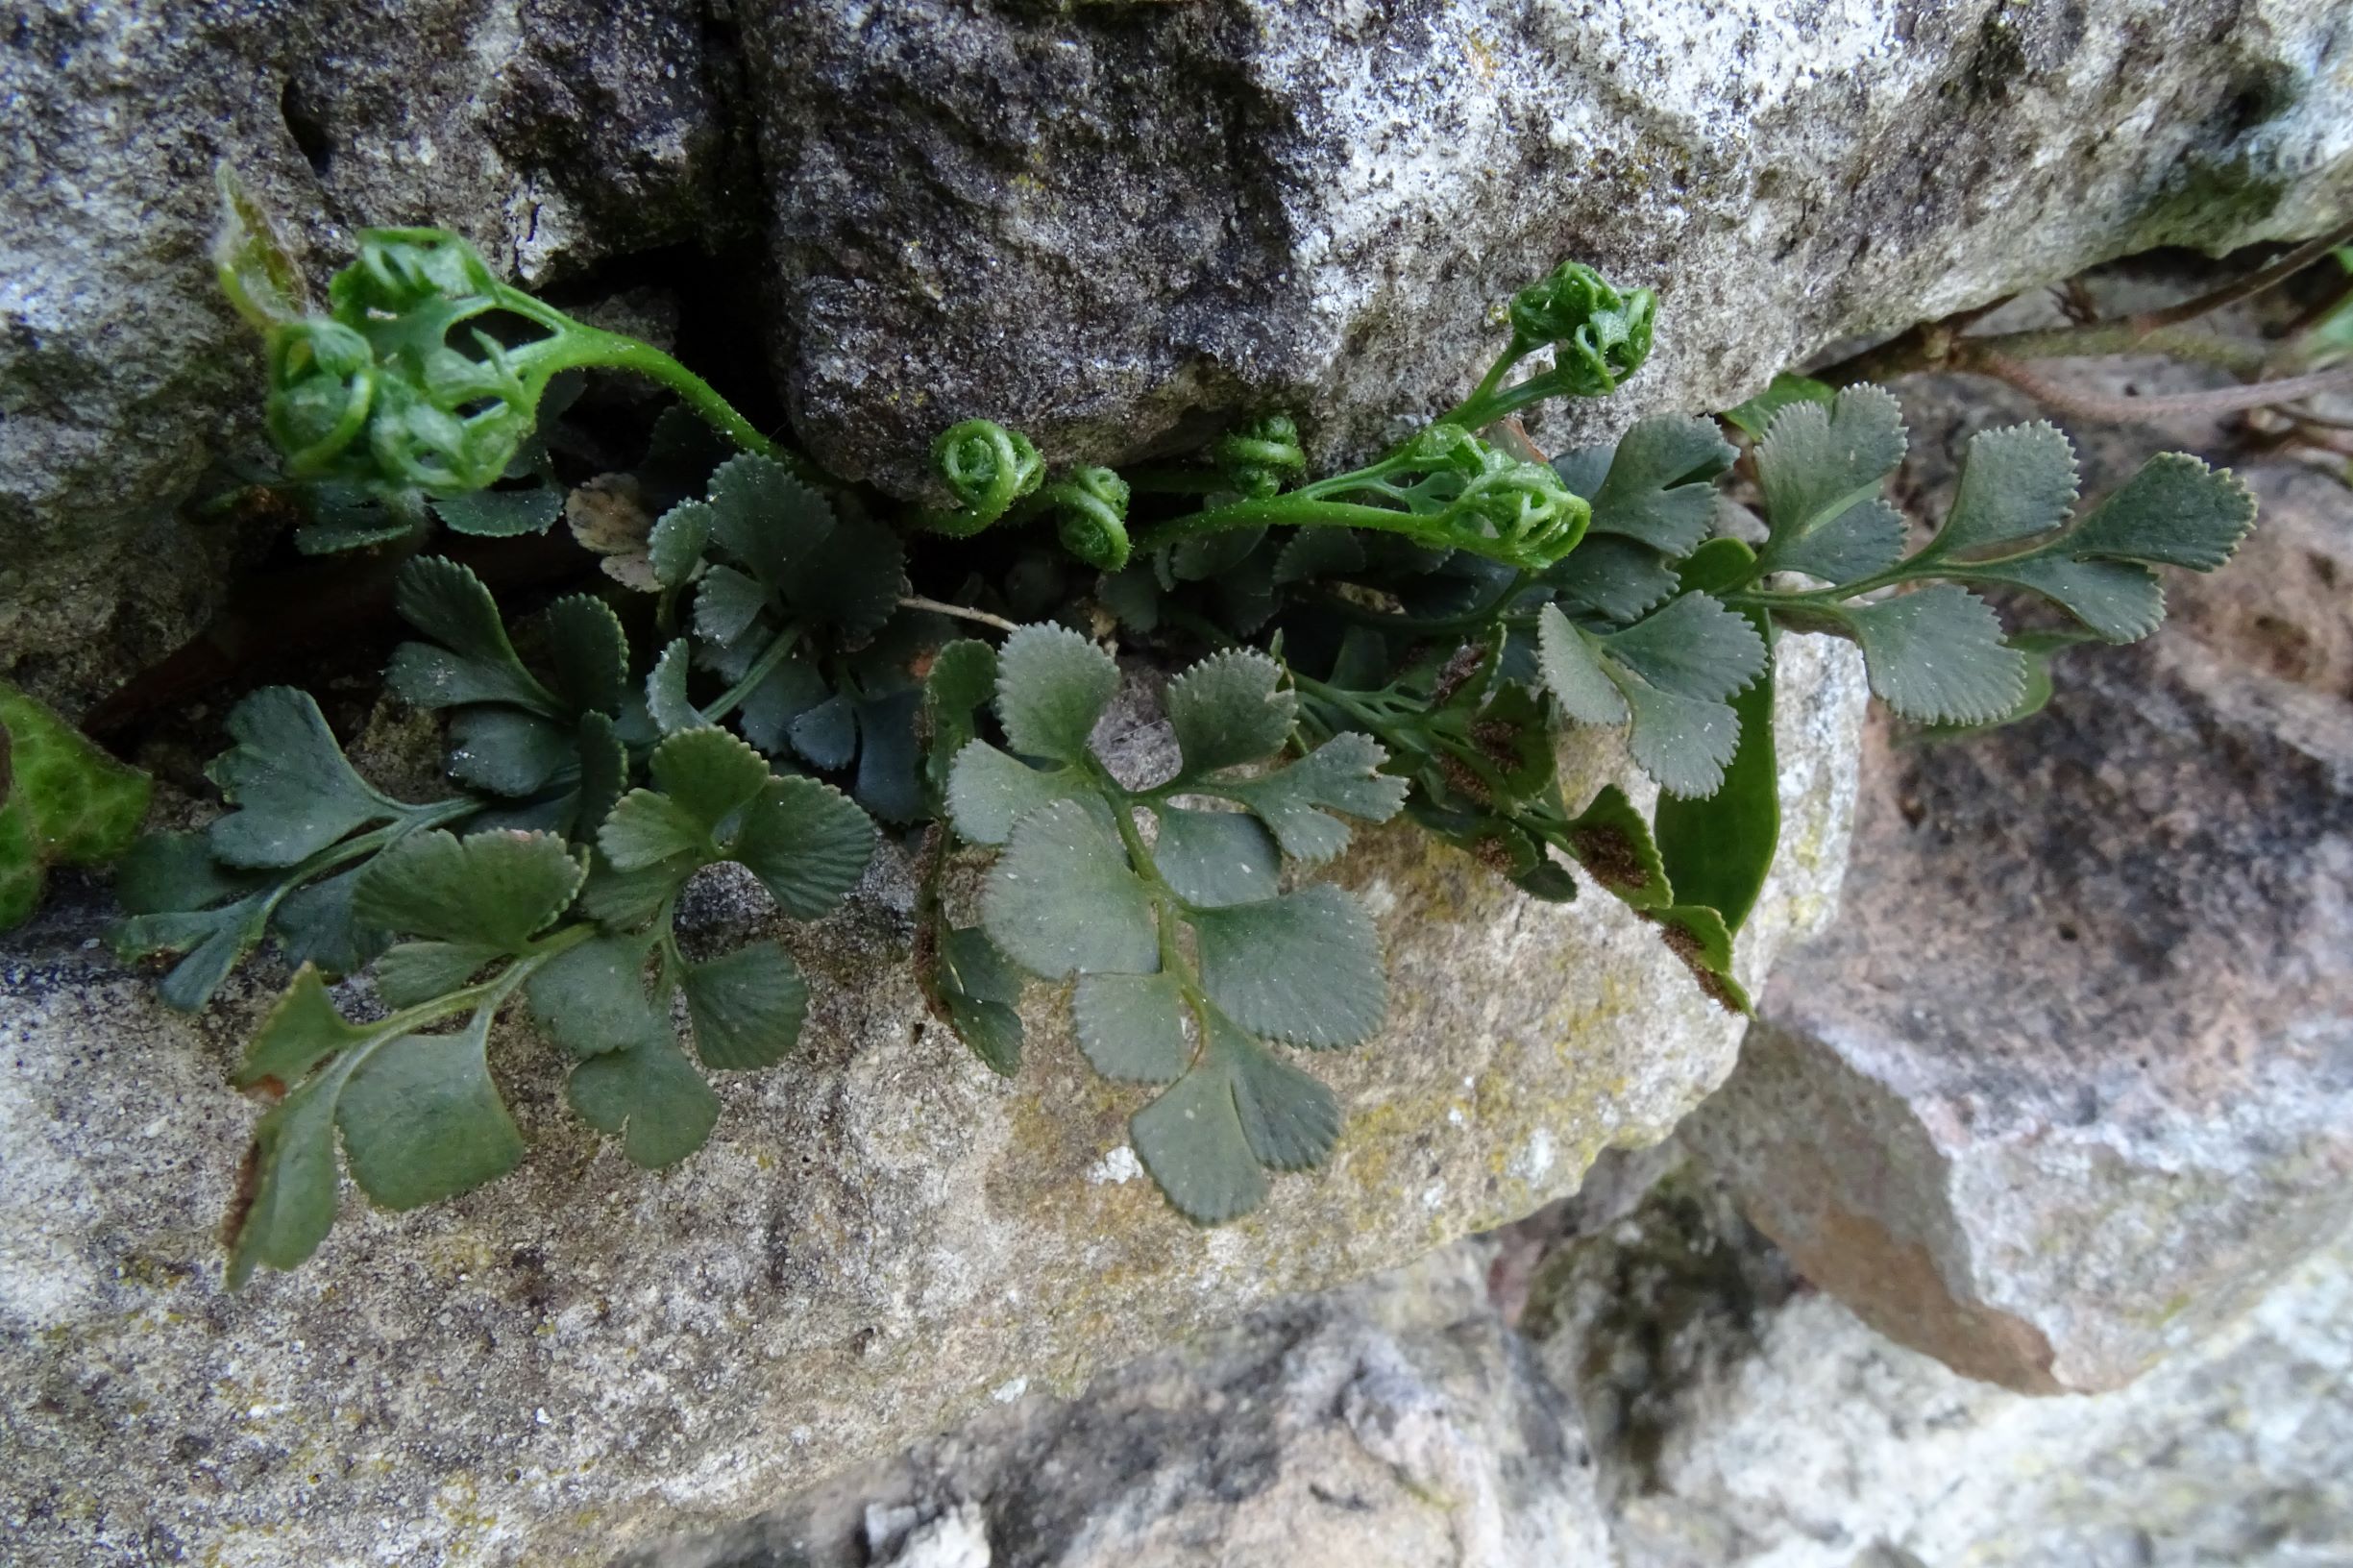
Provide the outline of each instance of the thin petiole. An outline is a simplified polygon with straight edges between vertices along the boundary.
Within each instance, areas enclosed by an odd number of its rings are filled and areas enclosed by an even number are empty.
[[[716,724],[749,697],[789,655],[799,637],[799,626],[796,624],[785,628],[742,677],[709,706],[699,710],[706,723]]]
[[[1020,629],[1017,624],[1004,618],[972,607],[954,604],[919,596],[908,595],[897,600],[900,607],[963,619],[1008,633]]]

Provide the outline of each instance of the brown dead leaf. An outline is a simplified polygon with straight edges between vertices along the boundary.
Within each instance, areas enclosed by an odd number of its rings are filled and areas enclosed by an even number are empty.
[[[572,491],[566,501],[566,519],[572,534],[582,547],[601,556],[601,567],[608,576],[635,590],[651,593],[659,588],[648,552],[648,541],[655,520],[635,477],[625,473],[608,473],[595,477]]]

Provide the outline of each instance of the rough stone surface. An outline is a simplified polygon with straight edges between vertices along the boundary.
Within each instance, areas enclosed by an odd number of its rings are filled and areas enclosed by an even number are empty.
[[[2227,246],[2323,226],[2353,198],[2353,89],[2340,8],[2326,0],[1769,4],[1442,0],[1413,7],[1311,0],[1064,8],[931,0],[886,7],[832,0],[746,9],[745,49],[763,116],[784,308],[782,363],[801,434],[843,470],[909,485],[931,434],[955,418],[986,413],[1028,427],[1057,457],[1101,461],[1191,436],[1223,410],[1288,406],[1331,448],[1360,447],[1399,412],[1434,409],[1462,393],[1498,346],[1485,314],[1511,291],[1573,256],[1661,291],[1663,327],[1651,369],[1595,417],[1621,425],[1642,410],[1727,407],[1831,338],[1939,315],[2156,244]]]
[[[1059,1006],[1036,1006],[1026,1067],[1006,1084],[924,1019],[905,961],[910,890],[895,862],[835,923],[784,933],[818,992],[802,1055],[783,1068],[729,1079],[712,1144],[667,1176],[642,1174],[559,1110],[549,1053],[510,1037],[497,1058],[534,1152],[518,1174],[455,1203],[400,1217],[351,1210],[310,1265],[226,1296],[215,1232],[255,1112],[225,1077],[266,995],[251,985],[194,1020],[161,1012],[137,978],[108,969],[62,916],[0,968],[0,1447],[12,1457],[0,1556],[67,1562],[157,1546],[217,1564],[594,1562],[646,1534],[747,1517],[797,1485],[940,1428],[1008,1386],[1058,1390],[1278,1293],[1349,1281],[1569,1192],[1605,1147],[1656,1140],[1730,1068],[1738,1035],[1643,923],[1602,894],[1544,906],[1409,829],[1375,832],[1336,869],[1374,912],[1390,963],[1390,1023],[1376,1045],[1317,1062],[1339,1091],[1348,1126],[1326,1172],[1283,1180],[1258,1215],[1204,1234],[1167,1211],[1122,1140],[1138,1097],[1084,1071]],[[1753,981],[1785,941],[1828,919],[1843,858],[1861,680],[1849,649],[1808,638],[1785,644],[1781,747],[1788,849],[1744,939]],[[717,890],[699,912],[713,930],[767,923],[740,890]]]
[[[208,249],[217,210],[211,170],[224,157],[238,165],[324,277],[347,257],[355,227],[432,221],[458,229],[525,280],[551,280],[600,257],[689,237],[726,142],[714,104],[731,71],[706,48],[699,8],[667,0],[452,0],[175,5],[135,0],[16,8],[0,37],[0,669],[58,698],[83,701],[175,647],[204,624],[240,543],[227,528],[173,516],[210,460],[248,447],[257,423],[259,345],[214,288]]]
[[[2041,1392],[2114,1387],[2241,1309],[2353,1212],[2353,653],[2341,585],[2353,576],[2353,498],[2326,474],[2268,463],[2247,472],[2263,507],[2257,532],[2226,573],[2169,584],[2175,618],[2148,645],[2083,650],[2061,661],[2058,698],[2042,717],[1961,747],[1892,749],[1874,743],[1845,919],[1830,938],[1779,969],[1735,1075],[1691,1133],[1801,1269],[1886,1333],[1973,1375]],[[2016,418],[2015,404],[1909,395],[1922,423],[1913,482],[1940,505],[1962,429]],[[2092,444],[2085,488],[2097,494],[2154,443],[2139,430]]]
[[[617,1568],[1187,1568],[1213,1562],[1232,1568],[1606,1568],[1615,1562],[1576,1414],[1488,1304],[1482,1247],[1460,1244],[1359,1285],[1288,1302],[1104,1377],[1073,1402],[1033,1396],[880,1464],[858,1468],[747,1526],[626,1556]]]
[[[2353,191],[2353,95],[2334,0],[1967,0],[1959,5],[1470,0],[1390,8],[1351,0],[1205,0],[1151,5],[740,0],[452,0],[47,4],[19,8],[0,45],[0,670],[76,708],[189,637],[216,607],[229,559],[257,540],[173,515],[209,461],[251,441],[258,378],[252,337],[216,297],[204,259],[216,158],[235,159],[327,273],[359,223],[438,221],[461,230],[527,282],[554,282],[616,257],[612,284],[675,280],[682,246],[767,245],[767,308],[728,306],[711,351],[743,357],[762,334],[803,439],[842,472],[916,489],[931,436],[957,417],[985,412],[1032,429],[1058,460],[1127,457],[1197,437],[1237,411],[1291,406],[1326,452],[1354,449],[1464,385],[1492,343],[1489,307],[1569,255],[1662,290],[1661,346],[1632,392],[1589,416],[1617,426],[1653,407],[1724,407],[1828,339],[1936,314],[2159,243],[2224,247],[2322,228]],[[720,290],[757,295],[757,266],[734,266]]]
[[[1686,1177],[1608,1236],[1566,1253],[1538,1289],[1551,1292],[1537,1360],[1587,1413],[1602,1494],[1623,1568],[2282,1568],[2353,1561],[2353,1493],[2343,1482],[2353,1452],[2353,1406],[2342,1395],[2353,1367],[2353,1238],[2340,1237],[2275,1281],[2249,1311],[2120,1391],[2057,1400],[2026,1396],[1957,1375],[1935,1360],[1888,1342],[1828,1295],[1801,1287],[1703,1183]]]
[[[2120,1392],[2039,1400],[1967,1378],[1886,1339],[1800,1278],[1675,1142],[1604,1162],[1577,1198],[1497,1237],[1469,1238],[1362,1285],[1274,1305],[1228,1330],[1103,1376],[1069,1403],[1031,1396],[883,1462],[857,1467],[742,1526],[626,1555],[614,1568],[1373,1568],[1506,1564],[1551,1568],[2310,1568],[2353,1558],[2353,1497],[2341,1479],[2353,1453],[2353,1238],[2341,1238],[2288,1273],[2250,1311]],[[1514,1247],[1543,1230],[1546,1249],[1520,1317],[1504,1281]]]

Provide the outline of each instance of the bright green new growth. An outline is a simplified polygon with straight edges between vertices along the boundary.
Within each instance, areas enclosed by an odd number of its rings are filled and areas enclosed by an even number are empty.
[[[1131,557],[1218,535],[1288,526],[1386,531],[1431,551],[1461,551],[1532,571],[1546,569],[1577,547],[1590,510],[1548,465],[1512,456],[1476,432],[1549,397],[1605,395],[1639,368],[1650,352],[1656,302],[1647,289],[1620,295],[1589,268],[1572,262],[1512,301],[1513,336],[1471,399],[1372,464],[1284,492],[1282,486],[1307,470],[1296,426],[1287,415],[1269,415],[1217,440],[1211,453],[1214,468],[1153,476],[1153,488],[1201,494],[1211,502],[1199,510],[1153,524],[1132,536],[1125,523],[1131,485],[1106,469],[1079,469],[1064,481],[1039,489],[1040,462],[1028,441],[987,421],[969,421],[943,434],[933,453],[943,478],[961,502],[958,511],[923,513],[923,527],[965,536],[1004,518],[1050,506],[1062,513],[1062,541],[1077,557],[1105,572],[1119,573]],[[1548,346],[1556,365],[1507,386],[1510,371]]]
[[[1281,494],[1236,500],[1146,527],[1135,539],[1136,551],[1150,551],[1218,533],[1289,526],[1367,529],[1395,534],[1426,550],[1465,551],[1533,571],[1545,568],[1574,548],[1585,529],[1588,510],[1547,465],[1512,457],[1457,424],[1435,424],[1376,463]],[[1245,462],[1232,478],[1263,490],[1273,470]]]
[[[23,922],[37,907],[52,865],[97,866],[113,860],[128,848],[147,812],[151,785],[146,775],[110,758],[46,707],[0,680],[0,931]]]
[[[1446,422],[1478,429],[1543,399],[1561,396],[1595,397],[1608,395],[1648,359],[1654,329],[1656,301],[1652,290],[1641,288],[1621,293],[1584,263],[1563,262],[1551,276],[1514,295],[1508,309],[1512,338],[1467,402],[1446,416]],[[1548,344],[1556,355],[1554,367],[1514,385],[1506,385],[1509,371]]]
[[[1174,1205],[1198,1223],[1219,1223],[1255,1208],[1267,1192],[1264,1169],[1296,1170],[1321,1163],[1338,1135],[1340,1112],[1329,1089],[1272,1051],[1267,1040],[1320,1050],[1360,1043],[1379,1029],[1386,999],[1378,945],[1369,920],[1350,894],[1326,883],[1282,892],[1282,859],[1326,860],[1347,843],[1345,817],[1385,821],[1404,804],[1405,781],[1380,773],[1383,751],[1359,734],[1335,737],[1294,762],[1243,772],[1291,743],[1299,705],[1275,660],[1250,649],[1214,654],[1170,683],[1165,703],[1180,755],[1175,772],[1153,785],[1129,789],[1104,764],[1090,739],[1120,684],[1116,664],[1085,638],[1062,627],[1027,626],[1009,637],[997,661],[994,701],[1007,747],[967,738],[955,748],[945,795],[952,822],[971,843],[1003,847],[981,894],[981,935],[1018,968],[1046,981],[1076,981],[1072,1006],[1082,1048],[1096,1070],[1113,1079],[1168,1086],[1132,1119],[1135,1151]],[[973,995],[967,970],[1002,989],[1002,978],[965,956],[957,989],[977,1001],[1012,999]]]
[[[457,531],[494,536],[545,529],[561,510],[561,493],[550,485],[546,456],[531,440],[552,384],[567,374],[597,366],[643,374],[667,386],[743,449],[781,459],[785,454],[682,364],[640,340],[586,326],[502,282],[461,236],[437,229],[364,230],[356,260],[331,280],[326,311],[316,310],[297,264],[230,167],[216,170],[224,217],[213,247],[216,274],[233,304],[263,334],[270,378],[265,419],[293,478],[320,481],[327,525],[313,548],[348,548],[398,536],[414,527],[422,497]],[[536,477],[543,482],[525,491],[492,491],[502,479]]]
[[[1131,553],[1125,517],[1130,497],[1129,485],[1115,471],[1095,466],[1078,466],[1047,484],[1042,461],[1027,437],[981,418],[952,426],[936,440],[931,453],[942,481],[958,502],[956,508],[920,510],[913,520],[919,528],[951,537],[968,537],[1006,518],[1020,520],[1045,510],[1057,515],[1060,542],[1076,557],[1104,571],[1118,571]]]

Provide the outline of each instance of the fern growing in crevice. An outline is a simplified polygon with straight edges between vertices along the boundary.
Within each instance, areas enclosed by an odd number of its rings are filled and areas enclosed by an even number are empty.
[[[591,597],[559,598],[538,619],[541,670],[521,657],[489,593],[469,570],[442,558],[418,558],[401,572],[398,605],[432,641],[402,645],[386,678],[400,697],[450,714],[448,772],[464,790],[431,802],[406,803],[373,788],[348,762],[310,697],[283,687],[247,697],[228,722],[236,745],[211,771],[233,809],[200,834],[153,835],[131,849],[117,879],[128,916],[114,935],[125,956],[181,955],[161,985],[167,1002],[203,1007],[244,955],[274,931],[297,975],[248,1050],[237,1081],[283,1095],[257,1127],[247,1196],[235,1220],[232,1278],[241,1282],[257,1262],[289,1268],[315,1250],[334,1216],[334,1134],[339,1130],[354,1178],[380,1205],[400,1210],[465,1189],[512,1168],[522,1149],[486,1067],[491,1021],[520,992],[535,1024],[575,1061],[566,1084],[571,1105],[642,1166],[663,1167],[699,1149],[717,1119],[719,1100],[674,1039],[672,998],[682,998],[701,1064],[724,1071],[772,1066],[797,1040],[808,994],[788,952],[772,943],[690,962],[673,929],[678,898],[694,873],[723,860],[743,864],[790,918],[822,918],[861,876],[876,839],[871,821],[839,791],[809,777],[780,776],[744,741],[702,723],[660,737],[636,683],[619,617]],[[385,1017],[346,1021],[326,994],[321,978],[367,970]]]
[[[981,893],[981,935],[1023,971],[1051,982],[1073,981],[1072,1017],[1088,1062],[1108,1079],[1167,1086],[1133,1117],[1131,1138],[1140,1161],[1182,1213],[1211,1224],[1254,1209],[1267,1189],[1262,1167],[1292,1171],[1322,1162],[1339,1132],[1339,1109],[1331,1091],[1266,1042],[1328,1050],[1360,1043],[1378,1031],[1386,1000],[1372,922],[1347,892],[1326,882],[1282,891],[1283,860],[1325,862],[1348,844],[1346,818],[1385,821],[1402,806],[1405,783],[1382,773],[1383,750],[1360,734],[1338,735],[1292,761],[1255,769],[1292,742],[1298,705],[1274,659],[1248,649],[1212,655],[1169,683],[1165,703],[1179,756],[1174,773],[1135,789],[1114,776],[1089,740],[1120,683],[1116,664],[1084,637],[1064,628],[1032,625],[1011,635],[997,663],[994,707],[1007,747],[974,737],[956,747],[945,796],[951,822],[968,842],[1002,848]]]
[[[473,570],[425,556],[399,571],[395,606],[420,635],[392,653],[388,692],[447,720],[446,794],[402,800],[355,771],[308,696],[270,687],[238,703],[212,776],[229,810],[201,832],[148,838],[120,866],[122,953],[171,957],[164,998],[199,1008],[273,935],[295,976],[236,1074],[277,1100],[259,1122],[231,1272],[295,1265],[333,1222],[337,1142],[360,1188],[390,1209],[460,1192],[514,1166],[523,1150],[488,1066],[494,1021],[514,1001],[565,1056],[569,1103],[642,1166],[667,1166],[704,1142],[721,1112],[705,1073],[772,1066],[798,1037],[810,995],[788,952],[771,941],[691,960],[675,927],[682,894],[706,867],[735,863],[793,919],[822,919],[859,879],[885,830],[915,849],[914,968],[926,1004],[994,1072],[1020,1069],[1028,989],[1067,985],[1081,1052],[1105,1078],[1152,1087],[1129,1123],[1135,1151],[1180,1213],[1208,1224],[1249,1212],[1280,1172],[1323,1162],[1343,1125],[1336,1095],[1291,1054],[1359,1046],[1380,1032],[1387,995],[1374,925],[1344,888],[1305,875],[1347,847],[1355,823],[1407,818],[1537,898],[1569,900],[1588,879],[1646,919],[1716,1003],[1746,1012],[1734,943],[1766,885],[1780,830],[1774,675],[1780,637],[1825,631],[1859,645],[1873,690],[1906,720],[1949,731],[2021,718],[2047,695],[2052,649],[2148,635],[2164,613],[2155,567],[2217,568],[2252,524],[2245,489],[2188,456],[2166,454],[2078,518],[2071,452],[2047,425],[1976,436],[1950,513],[1920,548],[1883,493],[1906,438],[1886,392],[1790,381],[1726,418],[1748,436],[1762,521],[1744,537],[1724,493],[1740,453],[1716,420],[1654,415],[1612,443],[1544,459],[1514,420],[1548,398],[1607,396],[1645,363],[1657,304],[1569,263],[1509,302],[1509,339],[1464,402],[1357,466],[1318,478],[1297,422],[1266,411],[1214,439],[1199,460],[1127,471],[1049,463],[1023,435],[981,417],[950,425],[933,449],[942,493],[911,505],[832,478],[759,432],[667,355],[574,322],[502,282],[454,234],[372,230],[318,311],[257,209],[231,182],[221,277],[268,343],[270,426],[310,504],[301,550],[410,548],[428,514],[478,538],[548,529],[563,512],[608,579],[510,624]],[[647,372],[680,393],[636,468],[565,486],[547,429],[585,368]],[[1121,680],[1113,635],[1187,667],[1164,695],[1175,754],[1164,777],[1116,772],[1094,744]],[[1652,782],[1565,796],[1559,747],[1605,729]],[[2012,632],[1979,591],[2035,597],[2071,625]],[[957,848],[989,861],[972,909],[949,891]],[[372,978],[338,1002],[329,976]]]

